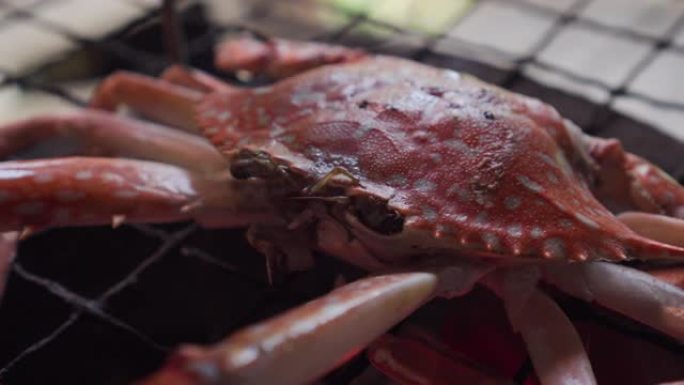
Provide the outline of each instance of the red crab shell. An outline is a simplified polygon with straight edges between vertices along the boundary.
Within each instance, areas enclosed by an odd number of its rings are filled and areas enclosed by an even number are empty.
[[[434,251],[461,250],[492,256],[512,256],[577,260],[624,259],[627,253],[644,258],[651,256],[661,257],[682,251],[641,238],[626,228],[590,193],[594,164],[583,141],[581,132],[549,106],[536,100],[509,93],[458,73],[394,58],[373,57],[357,62],[314,69],[273,85],[252,90],[210,95],[199,105],[197,118],[206,136],[224,153],[232,157],[240,148],[266,152],[276,161],[315,180],[324,176],[334,168],[344,168],[358,180],[358,185],[348,190],[348,194],[371,194],[387,200],[387,206],[405,217],[404,230],[413,230],[413,243]],[[395,246],[394,259],[398,251],[406,254],[407,245]]]

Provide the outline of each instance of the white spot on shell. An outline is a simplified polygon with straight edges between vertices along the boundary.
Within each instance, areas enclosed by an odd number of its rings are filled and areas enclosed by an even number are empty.
[[[479,193],[476,192],[475,197],[475,202],[487,208],[490,208],[494,206],[493,202],[490,199],[487,195]]]
[[[388,180],[388,184],[393,185],[403,186],[407,184],[407,179],[404,175],[398,174],[393,174]]]
[[[75,174],[75,178],[78,180],[87,180],[92,178],[93,177],[93,173],[91,171],[87,170],[82,170],[84,171],[79,171]]]
[[[565,253],[564,244],[562,240],[558,238],[549,238],[544,241],[545,254],[549,257],[559,259],[565,258]]]
[[[371,126],[362,124],[352,135],[354,139],[362,139],[374,128]]]
[[[539,227],[537,226],[533,226],[530,232],[530,235],[534,238],[538,239],[542,237],[544,235],[544,231]]]
[[[475,224],[479,225],[483,225],[486,224],[487,220],[487,216],[486,212],[481,212],[476,216],[475,220]]]
[[[229,111],[225,111],[225,110],[216,114],[216,120],[219,122],[223,123],[227,121],[231,118],[231,114]]]
[[[436,220],[438,215],[436,211],[433,208],[426,206],[424,208],[423,206],[422,214],[423,218],[428,219],[426,220],[432,221]]]
[[[55,179],[53,175],[48,173],[38,173],[33,177],[34,182],[42,184],[51,182]]]
[[[546,174],[546,176],[550,183],[557,185],[561,182],[560,181],[553,172],[549,171]]]
[[[571,221],[567,219],[561,219],[559,222],[559,226],[564,229],[571,229],[572,227],[572,221]]]
[[[521,203],[521,199],[517,196],[507,196],[504,201],[504,204],[506,208],[510,210],[514,210],[519,207]]]
[[[482,234],[482,238],[487,248],[493,250],[498,248],[499,246],[499,239],[495,234],[488,232],[486,232]]]
[[[518,177],[517,175],[517,180],[525,187],[530,190],[534,192],[539,192],[543,191],[543,187],[536,182],[532,180],[528,177],[523,175],[519,175]]]
[[[460,184],[455,184],[451,186],[446,190],[447,197],[452,197],[450,196],[457,195],[460,201],[466,202],[470,200],[471,196],[471,194],[465,189],[460,186]]]
[[[508,234],[512,236],[513,237],[520,237],[524,234],[523,233],[521,225],[517,224],[515,224],[508,227]]]
[[[442,161],[442,155],[438,153],[432,153],[429,155],[431,160],[436,163],[441,163]]]
[[[594,229],[598,229],[599,225],[593,220],[580,213],[575,213],[575,217],[581,222],[587,226]]]
[[[217,134],[220,130],[220,128],[215,126],[213,126],[204,129],[204,133],[207,135],[213,135]]]
[[[635,168],[635,171],[638,175],[643,176],[649,175],[648,174],[650,170],[650,166],[646,164],[641,164]]]
[[[465,143],[457,139],[449,139],[442,142],[449,147],[460,152],[467,153],[468,153],[472,150]]]
[[[415,182],[414,187],[416,189],[419,191],[426,193],[432,192],[436,187],[436,185],[432,182],[428,180],[419,180]]]
[[[124,177],[120,175],[114,173],[108,172],[104,172],[101,176],[103,180],[113,183],[118,184],[123,184],[125,181]]]
[[[444,224],[438,224],[435,229],[436,236],[439,237],[445,235],[453,234],[453,230],[448,226]]]
[[[37,215],[43,212],[46,206],[45,202],[37,201],[29,202],[20,204],[13,210],[20,215]]]
[[[457,222],[465,223],[468,219],[468,216],[464,214],[458,214],[450,216],[450,218]]]

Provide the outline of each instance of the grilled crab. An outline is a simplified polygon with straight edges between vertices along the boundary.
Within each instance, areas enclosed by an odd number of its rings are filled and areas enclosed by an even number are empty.
[[[79,138],[84,157],[0,162],[0,225],[5,232],[55,226],[134,222],[161,222],[193,219],[206,226],[247,227],[249,240],[267,256],[270,276],[311,266],[311,251],[324,251],[365,269],[373,274],[282,315],[239,332],[211,348],[184,346],[148,383],[181,384],[298,384],[313,381],[348,355],[358,351],[432,297],[463,295],[480,282],[503,298],[511,325],[522,335],[542,384],[595,383],[589,360],[571,324],[538,283],[542,281],[574,296],[601,304],[679,340],[684,340],[684,291],[650,274],[618,264],[629,259],[668,261],[684,259],[684,191],[682,187],[654,165],[623,150],[618,141],[589,137],[545,103],[491,86],[466,75],[401,59],[319,44],[243,37],[220,45],[216,63],[220,69],[249,71],[284,79],[271,86],[248,89],[236,88],[199,71],[173,66],[157,80],[130,73],[116,73],[101,84],[92,101],[92,108],[72,115],[39,117],[0,127],[0,153],[6,157],[27,146],[59,135]],[[401,384],[440,384],[434,373],[412,371],[401,363],[398,344],[385,338],[375,341],[369,355],[378,368]],[[449,381],[488,382],[494,381],[484,373],[454,371]],[[112,114],[121,105],[175,129]],[[6,234],[2,248],[12,242]]]

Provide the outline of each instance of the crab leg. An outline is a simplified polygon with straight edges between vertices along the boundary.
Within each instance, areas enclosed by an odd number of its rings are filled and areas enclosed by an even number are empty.
[[[0,157],[6,157],[35,144],[56,137],[67,137],[76,139],[88,149],[95,149],[107,155],[153,160],[176,165],[197,171],[208,172],[225,170],[229,167],[223,157],[205,140],[199,137],[153,124],[98,111],[85,110],[66,115],[48,115],[16,122],[0,127]]]
[[[265,199],[257,186],[250,184],[234,184],[227,178],[213,178],[168,165],[153,162],[119,159],[74,157],[48,160],[14,161],[0,163],[0,231],[49,226],[91,225],[127,222],[163,222],[196,219],[209,225],[244,226],[256,217],[268,217]]]
[[[259,385],[264,384],[297,385],[313,381],[365,346],[372,340],[408,315],[432,296],[437,280],[435,275],[428,273],[399,273],[365,278],[337,289],[327,295],[266,321],[238,332],[219,344],[209,348],[189,346],[181,348],[174,358],[159,372],[147,379],[143,384],[175,384],[180,385],[221,384]]]
[[[615,206],[620,211],[627,209],[666,214],[673,217],[684,218],[684,187],[655,165],[642,158],[625,151],[619,141],[588,137],[592,157],[600,164],[600,186],[597,192],[599,197]]]
[[[675,218],[668,217],[661,215],[636,212],[627,212],[618,215],[618,218],[635,232],[641,235],[655,240],[661,242],[681,247],[684,247],[684,220]]]
[[[120,106],[125,105],[147,118],[170,126],[177,127],[189,132],[196,132],[194,121],[194,106],[201,98],[203,92],[171,83],[166,81],[128,72],[118,72],[104,79],[97,89],[90,103],[91,107],[114,111]]]
[[[536,287],[538,280],[537,270],[523,268],[498,273],[484,281],[504,302],[513,329],[519,332],[526,344],[535,370],[542,384],[549,385],[576,383],[581,384],[597,384],[588,357],[581,340],[573,325],[556,303]]]
[[[607,307],[661,331],[680,341],[684,341],[684,290],[656,278],[644,272],[624,266],[600,262],[586,262],[588,263],[548,266],[543,269],[544,279],[567,293],[587,301],[595,301]]]
[[[255,73],[262,73],[274,78],[282,78],[294,75],[322,65],[347,62],[357,60],[367,55],[364,51],[345,47],[313,42],[293,41],[275,38],[266,40],[256,38],[250,35],[246,34],[240,37],[228,40],[220,44],[216,50],[215,67],[228,72],[243,70]]]
[[[174,84],[199,91],[204,93],[213,92],[229,92],[236,89],[234,87],[229,85],[221,80],[210,75],[200,70],[184,67],[180,65],[172,65],[165,70],[160,77],[162,79]]]

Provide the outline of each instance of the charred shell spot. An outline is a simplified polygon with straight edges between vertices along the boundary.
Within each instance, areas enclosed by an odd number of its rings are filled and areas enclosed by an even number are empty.
[[[367,227],[378,233],[385,235],[393,235],[403,232],[404,223],[405,219],[401,214],[387,206],[387,202],[378,198],[371,196],[359,196],[357,197],[352,197],[350,209],[355,216]]]

